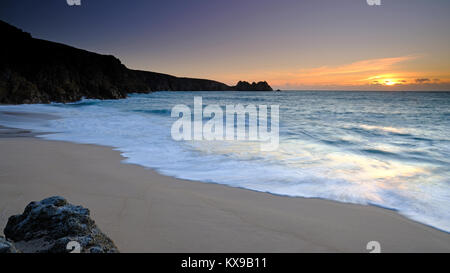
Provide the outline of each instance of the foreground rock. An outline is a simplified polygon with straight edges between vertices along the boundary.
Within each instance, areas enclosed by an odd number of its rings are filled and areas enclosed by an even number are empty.
[[[19,252],[15,247],[13,243],[7,240],[2,236],[0,236],[0,253],[17,253]]]
[[[90,217],[90,213],[88,209],[81,206],[76,206],[69,203],[63,197],[55,196],[43,200],[39,202],[31,202],[24,210],[23,214],[11,216],[8,220],[4,233],[6,238],[13,241],[17,249],[23,252],[63,253],[73,251],[71,250],[90,253],[118,252],[118,251],[112,240],[102,233],[95,223]]]

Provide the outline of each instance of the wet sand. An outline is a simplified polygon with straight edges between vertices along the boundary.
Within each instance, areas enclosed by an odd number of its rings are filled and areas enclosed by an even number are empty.
[[[29,202],[60,194],[72,203],[89,207],[93,218],[104,232],[113,239],[122,252],[368,252],[365,247],[369,241],[379,241],[383,252],[450,252],[450,238],[449,234],[410,220],[393,211],[371,206],[352,205],[325,200],[284,197],[221,185],[182,180],[161,175],[154,171],[135,165],[123,164],[121,154],[108,147],[42,140],[19,132],[5,134],[7,128],[3,127],[3,135],[0,139],[0,228],[4,228],[10,215],[21,213]]]

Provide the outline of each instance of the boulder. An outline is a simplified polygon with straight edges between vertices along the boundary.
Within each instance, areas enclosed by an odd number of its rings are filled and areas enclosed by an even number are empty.
[[[15,215],[10,217],[4,230],[6,238],[13,241],[18,249],[23,252],[54,253],[64,253],[73,251],[89,253],[92,252],[118,252],[117,248],[111,239],[110,239],[99,229],[91,218],[89,209],[80,206],[76,206],[69,203],[63,197],[55,196],[43,200],[39,202],[32,202],[26,206],[23,214]]]
[[[19,252],[15,247],[13,243],[2,236],[0,236],[0,253],[17,253]]]

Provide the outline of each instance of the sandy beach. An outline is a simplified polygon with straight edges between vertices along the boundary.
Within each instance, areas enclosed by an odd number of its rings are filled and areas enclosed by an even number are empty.
[[[123,164],[121,154],[108,147],[42,140],[34,137],[19,137],[10,133],[8,137],[0,138],[0,148],[2,159],[0,163],[0,228],[4,228],[10,215],[21,213],[28,202],[55,195],[63,196],[73,203],[82,205],[91,209],[91,215],[102,230],[113,239],[122,252],[368,252],[365,245],[370,241],[379,241],[383,252],[450,252],[450,236],[446,233],[410,220],[392,211],[376,207],[347,204],[324,200],[284,197],[221,185],[181,180],[161,175],[154,171],[135,165]]]

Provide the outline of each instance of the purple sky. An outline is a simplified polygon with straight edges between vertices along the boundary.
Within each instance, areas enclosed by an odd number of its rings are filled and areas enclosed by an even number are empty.
[[[68,6],[65,0],[42,1],[2,0],[0,4],[0,19],[19,27],[36,37],[64,43],[96,52],[115,55],[131,68],[162,72],[182,76],[209,78],[233,84],[240,80],[256,81],[267,80],[274,88],[291,89],[348,89],[371,90],[450,90],[450,0],[381,0],[382,6],[368,6],[365,0],[196,0],[136,1],[82,0],[79,7]]]

